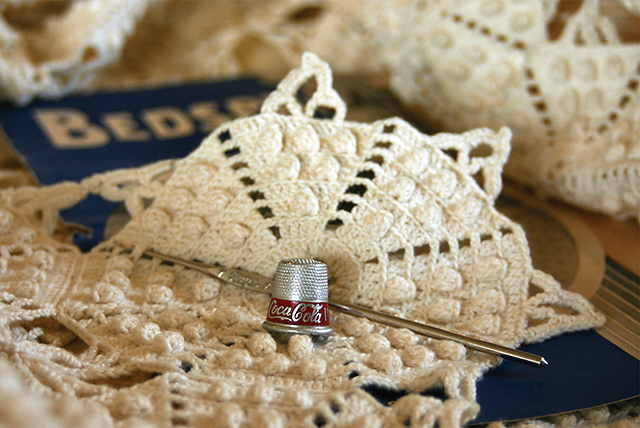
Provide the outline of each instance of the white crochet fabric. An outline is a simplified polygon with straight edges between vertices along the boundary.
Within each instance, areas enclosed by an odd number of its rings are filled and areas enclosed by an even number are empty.
[[[640,3],[632,0],[538,1],[521,2],[497,0],[470,1],[444,0],[436,2],[420,1],[394,2],[370,2],[371,9],[380,15],[369,22],[392,74],[391,85],[404,101],[418,105],[431,123],[439,129],[458,132],[480,126],[496,128],[506,125],[513,130],[513,149],[505,170],[506,175],[534,189],[541,195],[556,197],[583,207],[618,217],[640,217],[640,37],[638,26],[640,19]]]
[[[265,2],[227,0],[207,1],[92,0],[56,2],[40,0],[17,0],[10,2],[0,1],[0,98],[15,100],[23,105],[35,97],[51,98],[82,90],[156,84],[256,73],[263,77],[279,80],[298,63],[301,53],[308,49],[330,60],[335,69],[347,71],[380,69],[381,62],[371,55],[366,42],[371,38],[363,34],[360,12],[363,6],[359,1],[272,0]]]
[[[105,1],[97,0],[82,2],[46,2],[26,0],[12,2],[0,1],[0,94],[3,99],[11,99],[23,104],[31,100],[34,96],[51,97],[60,96],[78,88],[87,87],[94,78],[96,72],[119,59],[125,42],[134,29],[136,22],[145,10],[146,1],[114,0]]]
[[[195,272],[142,256],[146,247],[188,259],[198,259],[272,275],[280,258],[307,257],[325,260],[331,277],[330,294],[339,298],[510,346],[539,341],[562,332],[601,325],[603,319],[584,298],[562,290],[556,280],[532,267],[523,229],[496,211],[492,205],[501,188],[500,173],[508,153],[510,132],[479,129],[463,134],[423,135],[399,118],[370,123],[345,122],[346,107],[333,89],[330,68],[313,54],[305,54],[302,66],[288,75],[266,101],[259,115],[231,122],[214,131],[189,157],[91,176],[79,183],[68,182],[41,188],[19,188],[0,192],[0,357],[16,371],[29,388],[10,387],[51,397],[32,401],[61,420],[82,421],[93,413],[96,426],[219,426],[240,427],[423,426],[458,427],[476,416],[475,383],[498,360],[448,341],[438,341],[345,315],[331,314],[334,334],[324,346],[314,347],[308,336],[294,336],[283,346],[262,329],[269,297],[233,288]],[[59,211],[76,203],[91,193],[124,203],[133,217],[123,230],[87,254],[48,236],[57,228]],[[360,387],[372,384],[407,390],[408,394],[389,406],[382,405]],[[313,80],[317,89],[305,104],[296,99],[299,88]],[[1,400],[0,414],[11,414],[19,427],[25,417]],[[444,391],[446,399],[416,394],[429,389]],[[134,245],[132,255],[115,243]],[[92,403],[84,412],[77,403]],[[321,112],[331,119],[315,118]]]
[[[619,217],[640,217],[640,111],[638,97],[640,74],[640,37],[637,33],[639,3],[633,0],[537,1],[477,0],[380,0],[273,0],[268,2],[226,1],[201,1],[95,0],[56,2],[33,0],[0,1],[0,97],[26,103],[36,96],[54,97],[82,90],[147,85],[254,73],[277,81],[295,64],[303,51],[316,52],[340,72],[359,73],[390,71],[392,87],[405,102],[419,105],[433,126],[442,131],[461,132],[477,127],[499,128],[506,125],[514,131],[513,150],[504,174],[546,196],[553,196],[588,209]]]

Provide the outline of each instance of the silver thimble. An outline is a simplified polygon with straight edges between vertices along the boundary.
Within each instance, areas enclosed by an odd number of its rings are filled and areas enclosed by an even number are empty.
[[[310,259],[289,259],[279,261],[272,286],[271,300],[263,327],[272,333],[284,338],[291,334],[309,334],[316,340],[321,339],[332,333],[329,321],[328,294],[328,277],[326,265],[322,262]]]

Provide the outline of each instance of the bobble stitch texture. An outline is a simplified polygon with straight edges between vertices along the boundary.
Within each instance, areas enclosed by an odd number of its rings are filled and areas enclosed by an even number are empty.
[[[220,237],[223,242],[231,249],[240,247],[244,244],[247,239],[251,234],[251,230],[246,226],[241,223],[231,223],[225,224],[220,232]]]
[[[294,335],[289,338],[288,347],[288,352],[290,357],[294,360],[300,360],[306,356],[310,355],[313,350],[314,345],[309,336],[305,335]]]
[[[309,391],[305,390],[290,389],[285,391],[283,398],[283,401],[290,404],[304,409],[308,408],[312,406],[314,401],[313,397]]]
[[[184,326],[183,332],[185,337],[190,341],[200,341],[204,340],[208,338],[210,334],[209,330],[205,323],[201,321],[193,321]]]
[[[509,149],[510,130],[477,129],[460,134],[425,135],[398,117],[369,124],[345,121],[346,107],[332,87],[329,66],[310,54],[304,56],[302,69],[292,72],[262,105],[259,116],[228,121],[185,158],[93,175],[79,183],[0,191],[0,229],[6,224],[0,247],[0,337],[9,338],[10,363],[35,383],[29,391],[55,391],[58,398],[82,404],[80,422],[68,425],[49,418],[48,405],[36,405],[39,411],[10,410],[33,426],[137,426],[144,420],[155,426],[356,426],[462,426],[475,416],[474,384],[488,364],[455,343],[431,340],[343,314],[331,314],[334,333],[325,345],[316,347],[308,336],[293,336],[287,344],[277,344],[262,328],[269,296],[229,287],[192,269],[174,266],[142,253],[146,248],[185,259],[249,270],[272,277],[278,261],[290,257],[316,258],[327,262],[331,295],[338,299],[516,346],[524,341],[539,341],[565,331],[596,326],[604,321],[584,299],[562,290],[557,281],[532,267],[524,231],[492,205],[501,189],[501,174]],[[133,218],[116,235],[87,253],[50,237],[57,215],[90,194],[124,203]],[[466,53],[468,59],[443,63],[443,71],[466,86],[479,74],[484,80],[466,100],[480,118],[485,116],[479,92],[503,93],[503,81],[523,78],[535,83],[510,62],[478,70],[475,63],[490,62],[493,52],[454,44],[457,33],[446,27],[437,49]],[[385,407],[359,386],[373,383],[414,392],[443,384],[447,398],[404,398]],[[249,111],[249,101],[230,97],[223,111]],[[638,151],[626,140],[609,155],[612,159]],[[194,113],[211,113],[212,103],[204,102],[188,107]],[[308,101],[300,100],[301,86],[316,86]],[[580,58],[567,62],[565,72],[575,77]],[[84,7],[73,7],[55,16],[62,21]],[[12,294],[30,280],[35,288],[23,287],[24,299]],[[595,62],[595,74],[601,77],[606,60]],[[99,14],[101,25],[109,26],[111,13]],[[6,378],[0,360],[0,395]],[[93,402],[103,413],[84,410]],[[143,18],[145,2],[134,2]],[[76,414],[71,405],[59,413]],[[529,297],[530,286],[541,291]],[[508,27],[511,16],[500,19]],[[435,110],[443,99],[433,99]]]
[[[182,220],[181,228],[185,231],[185,236],[191,239],[195,239],[201,236],[208,228],[206,222],[201,218],[194,216],[188,216]]]
[[[434,361],[435,357],[435,353],[423,346],[415,345],[407,347],[403,350],[401,356],[402,360],[407,366],[417,368],[425,368],[429,366]]]
[[[168,226],[171,222],[171,216],[165,211],[159,208],[154,208],[152,207],[144,212],[141,225],[145,230],[152,231],[164,228]]]
[[[380,334],[375,333],[359,338],[356,342],[356,346],[364,352],[368,354],[379,351],[388,349],[390,346],[389,340]]]
[[[271,409],[255,409],[250,412],[249,421],[250,425],[255,427],[274,428],[281,428],[285,426],[285,420],[283,416],[275,410]]]
[[[326,372],[327,366],[327,362],[323,359],[316,357],[311,356],[304,359],[300,364],[300,371],[302,376],[307,379],[316,379],[322,376]]]
[[[185,346],[184,338],[181,334],[177,332],[170,331],[168,332],[163,332],[155,336],[152,341],[153,347],[160,353],[166,354],[170,354],[182,352]]]
[[[429,305],[428,314],[429,319],[436,322],[445,323],[455,321],[459,317],[461,310],[461,304],[458,300],[447,298],[443,298]]]
[[[161,330],[157,324],[153,323],[145,323],[139,327],[135,334],[138,340],[142,341],[144,343],[148,343],[152,341],[156,336],[160,334]]]
[[[272,336],[268,333],[264,333],[255,333],[249,338],[248,347],[250,352],[254,357],[258,357],[266,355],[276,351],[277,346],[275,341]]]
[[[219,380],[212,383],[208,390],[208,397],[214,400],[219,401],[231,401],[236,397],[237,393],[237,389],[235,385],[231,382],[223,380]]]
[[[435,353],[438,358],[451,360],[458,361],[465,357],[466,353],[466,349],[463,345],[450,341],[444,340],[436,343],[433,347]]]
[[[277,392],[274,387],[266,383],[262,382],[258,382],[251,386],[247,394],[247,399],[251,402],[257,404],[268,404],[275,400]]]
[[[270,353],[263,358],[259,366],[261,372],[267,375],[272,375],[286,372],[290,366],[290,360],[285,355],[278,353]]]
[[[395,329],[390,329],[386,335],[387,338],[390,342],[393,347],[402,349],[407,347],[416,343],[418,339],[417,335],[411,331],[406,329],[401,329],[393,328]]]
[[[148,283],[151,285],[156,284],[168,287],[170,287],[174,284],[175,280],[175,274],[169,271],[158,271],[151,274],[148,279]]]
[[[385,289],[384,296],[386,301],[390,303],[400,303],[410,301],[414,299],[416,294],[416,285],[411,281],[397,276],[389,281]]]
[[[148,287],[146,293],[146,298],[147,302],[157,304],[166,304],[170,302],[173,298],[173,294],[172,290],[168,287],[164,285],[157,284],[153,284]]]
[[[245,415],[242,409],[238,404],[232,403],[226,403],[219,405],[216,409],[215,414],[215,418],[216,424],[222,428],[240,428],[245,419]]]
[[[249,368],[252,364],[252,358],[248,351],[239,349],[234,349],[229,351],[224,355],[222,359],[222,363],[225,368],[234,369],[245,369]]]
[[[111,331],[115,334],[131,334],[135,332],[138,325],[138,318],[130,314],[124,314],[112,318],[110,326]]]
[[[192,285],[192,295],[195,300],[199,302],[207,301],[215,298],[219,295],[220,285],[218,282],[210,278],[200,278]]]
[[[342,327],[345,333],[350,336],[359,337],[369,334],[373,329],[373,324],[367,320],[360,318],[354,318],[350,319],[343,324]]]
[[[393,374],[399,371],[402,367],[402,361],[399,355],[393,350],[387,350],[383,351],[380,351],[370,354],[366,364],[368,365],[376,370],[389,374]]]
[[[104,282],[100,282],[94,287],[93,298],[96,303],[117,303],[123,301],[125,298],[124,292],[120,289],[113,285]]]

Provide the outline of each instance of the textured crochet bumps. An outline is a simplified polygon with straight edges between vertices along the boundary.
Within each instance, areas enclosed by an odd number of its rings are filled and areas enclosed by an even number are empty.
[[[640,218],[640,37],[638,33],[640,3],[631,0],[539,1],[522,2],[497,0],[468,1],[444,0],[437,2],[418,1],[398,2],[370,2],[372,7],[371,31],[377,35],[377,47],[391,69],[391,85],[404,101],[418,105],[436,128],[457,132],[479,126],[497,127],[507,125],[513,130],[513,150],[504,174],[533,188],[540,194],[553,196],[583,207],[615,216]]]
[[[248,72],[272,79],[281,77],[297,62],[302,50],[320,54],[340,73],[390,72],[392,89],[407,103],[415,104],[425,113],[433,128],[458,133],[472,128],[509,126],[513,132],[513,150],[503,173],[546,196],[553,196],[585,208],[618,217],[640,217],[640,107],[639,102],[640,52],[637,26],[640,4],[634,0],[534,1],[486,0],[469,1],[377,0],[274,0],[267,2],[209,1],[92,0],[57,2],[41,0],[0,1],[0,98],[25,103],[36,97],[55,97],[87,89],[116,88],[241,75]]]
[[[259,115],[230,122],[217,129],[189,157],[92,176],[81,182],[0,192],[0,354],[34,393],[52,396],[55,402],[90,402],[102,426],[225,426],[234,427],[425,426],[458,427],[476,416],[475,381],[498,360],[447,341],[433,340],[344,315],[332,314],[333,335],[326,345],[315,347],[307,336],[293,336],[287,345],[279,344],[261,328],[269,297],[238,290],[201,274],[142,255],[146,247],[185,258],[239,267],[272,276],[281,258],[300,257],[321,259],[328,264],[331,296],[512,346],[603,323],[585,299],[562,290],[553,278],[532,268],[523,229],[494,210],[493,201],[501,190],[500,173],[509,151],[509,131],[476,130],[462,134],[423,135],[399,118],[367,124],[344,121],[346,107],[333,88],[329,66],[307,53],[300,68],[291,72],[265,102]],[[57,228],[57,212],[85,198],[90,192],[125,204],[133,218],[122,230],[86,255],[47,236]],[[389,406],[381,405],[361,387],[376,384],[405,390],[410,393]],[[297,99],[299,88],[312,82],[317,89],[305,103]],[[77,407],[59,413],[61,419],[76,415]],[[132,254],[115,242],[134,246]],[[433,390],[433,396],[412,393]]]

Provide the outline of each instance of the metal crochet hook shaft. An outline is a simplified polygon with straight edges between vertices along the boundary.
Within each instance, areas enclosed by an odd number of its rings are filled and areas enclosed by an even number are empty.
[[[436,339],[454,341],[462,344],[471,349],[490,354],[498,355],[502,357],[516,361],[529,363],[538,366],[546,366],[548,363],[543,357],[527,352],[472,338],[451,332],[421,323],[397,317],[354,304],[348,304],[329,299],[329,309],[358,317],[363,317],[376,322],[393,327],[409,329],[415,333]]]
[[[471,349],[520,362],[524,362],[538,366],[547,366],[547,361],[542,357],[537,355],[458,334],[417,322],[397,317],[354,304],[342,302],[329,298],[329,306],[330,310],[368,319],[392,327],[409,329],[415,333],[435,339],[455,341]],[[245,271],[240,269],[229,268],[192,261],[185,260],[148,249],[143,252],[149,256],[196,270],[206,275],[214,277],[229,284],[248,290],[268,294],[272,285],[272,278],[252,272]],[[119,244],[124,247],[130,249],[127,245]]]

